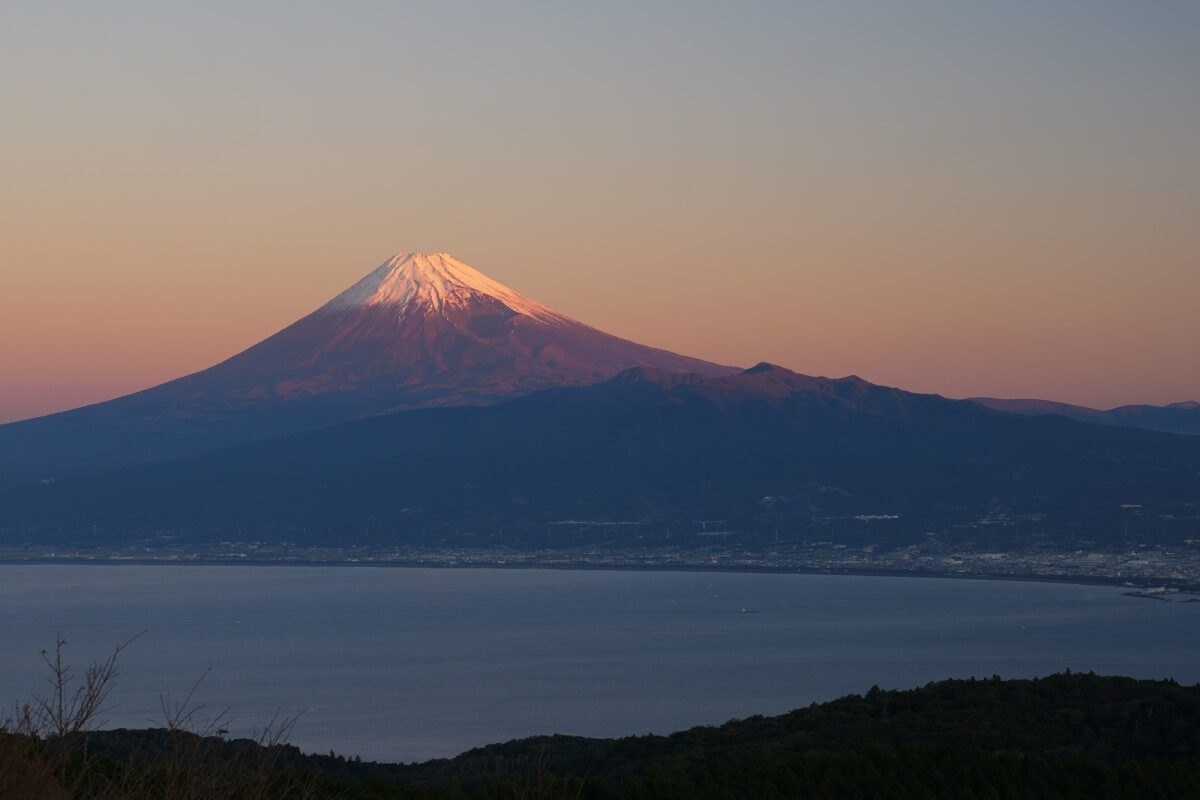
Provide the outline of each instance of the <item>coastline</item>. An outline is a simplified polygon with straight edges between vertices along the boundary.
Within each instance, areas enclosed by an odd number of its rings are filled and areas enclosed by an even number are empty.
[[[542,567],[540,572],[517,572],[522,566],[473,564],[474,574],[447,565],[425,570],[409,568],[409,572],[331,570],[336,566],[381,566],[370,562],[349,564],[311,561],[301,565],[324,570],[219,570],[88,569],[76,563],[59,570],[44,561],[32,569],[8,568],[1,571],[14,596],[66,598],[62,609],[31,614],[19,603],[12,604],[13,632],[29,643],[22,647],[36,667],[36,647],[44,645],[45,630],[63,631],[76,647],[86,645],[80,631],[63,627],[61,610],[74,620],[85,609],[87,636],[100,638],[105,646],[131,625],[166,634],[164,648],[139,656],[145,664],[178,651],[175,632],[197,626],[209,643],[213,634],[230,643],[215,651],[203,648],[187,660],[236,676],[249,676],[270,687],[278,654],[260,641],[265,634],[278,635],[288,654],[295,654],[298,640],[307,656],[297,662],[329,666],[317,656],[323,652],[343,653],[332,661],[360,664],[366,648],[398,647],[394,652],[440,653],[432,643],[449,644],[444,660],[461,665],[477,663],[471,631],[486,632],[511,619],[516,629],[539,632],[528,641],[515,634],[502,636],[503,647],[526,653],[530,642],[541,642],[535,650],[543,655],[554,652],[587,653],[579,662],[590,664],[591,651],[561,644],[558,631],[579,630],[578,609],[598,607],[590,601],[618,594],[623,615],[603,634],[601,652],[608,652],[642,626],[651,633],[645,641],[658,642],[664,631],[691,631],[691,649],[678,650],[680,664],[706,665],[729,680],[714,697],[754,690],[756,670],[726,669],[721,659],[742,647],[707,649],[719,629],[731,636],[755,635],[770,654],[778,645],[778,630],[807,631],[814,636],[784,636],[797,647],[796,664],[804,664],[818,641],[846,648],[843,663],[865,671],[853,692],[874,684],[887,688],[917,687],[932,679],[999,672],[1007,677],[1048,674],[1048,669],[1114,670],[1079,656],[1073,642],[1088,642],[1090,627],[1076,624],[1084,618],[1104,632],[1096,641],[1110,643],[1116,659],[1124,658],[1125,642],[1135,641],[1139,631],[1167,631],[1154,637],[1155,646],[1140,651],[1149,671],[1132,676],[1196,680],[1194,672],[1180,673],[1178,660],[1160,654],[1196,646],[1187,634],[1197,618],[1186,609],[1124,597],[1122,588],[1053,586],[1012,583],[957,583],[921,581],[869,581],[848,573],[821,572],[850,580],[821,580],[817,578],[757,578],[755,574],[796,574],[796,570],[692,568],[656,569],[646,565],[624,570],[615,566],[572,565],[575,574],[546,572],[564,566]],[[314,752],[360,752],[364,758],[372,757],[360,742],[358,727],[342,728],[336,717],[326,716],[349,702],[315,690],[303,692],[303,708],[321,709],[306,722],[301,746]],[[903,653],[918,640],[927,642],[934,665],[915,668],[909,655],[875,672],[874,648],[882,645],[879,636]],[[775,712],[772,698],[783,695],[772,689],[765,702],[745,702],[745,710],[714,711],[708,722]],[[575,597],[576,587],[589,587],[592,592],[576,605],[551,603],[558,626],[545,636],[542,597]],[[421,686],[433,676],[445,675],[440,665],[419,658],[406,686]],[[705,719],[669,727],[656,721],[629,724],[623,732],[668,731],[705,723]],[[975,608],[1009,614],[1002,632],[975,620]],[[676,629],[665,623],[680,620],[676,597],[689,599],[700,616]],[[441,697],[459,697],[457,686],[486,686],[469,671],[460,673]],[[264,695],[262,685],[247,695],[219,699],[223,707],[252,708],[246,697]],[[871,621],[871,629],[824,627],[842,619]],[[1038,662],[1032,667],[1014,667],[1007,654],[1016,645],[1018,654]],[[507,731],[462,744],[462,749],[519,735]],[[436,721],[442,700],[410,711]],[[111,587],[91,599],[85,591],[62,594],[62,587]],[[794,703],[797,708],[826,695],[806,685],[805,696]],[[905,634],[907,624],[920,624],[930,636],[911,639]],[[539,723],[531,731],[575,731],[563,725]],[[775,662],[732,656],[734,666]],[[1109,634],[1113,613],[1130,625]],[[840,668],[822,676],[819,681],[837,682],[844,671]],[[674,644],[656,643],[658,655],[676,653]],[[404,689],[387,706],[413,702]],[[368,699],[353,708],[371,708],[374,689],[362,693]],[[331,683],[354,685],[362,673],[353,671],[350,678]],[[650,596],[628,588],[646,586],[660,587]],[[905,577],[879,570],[865,575],[861,577]],[[740,608],[762,608],[762,615],[739,615]],[[395,655],[377,655],[378,664],[393,664]],[[742,586],[738,594],[706,587]],[[938,614],[957,618],[956,626],[947,627]],[[479,604],[481,599],[505,603],[513,597],[515,605]],[[152,595],[141,589],[125,592],[122,587],[155,587]],[[330,598],[358,598],[346,604],[328,602]],[[395,748],[423,747],[404,739]],[[817,628],[804,627],[808,610]],[[394,672],[381,667],[377,674],[390,679]],[[515,711],[510,708],[498,717],[507,721]],[[756,586],[773,601],[764,604]],[[797,603],[795,607],[777,604],[780,599]],[[246,652],[257,654],[251,662],[243,661]],[[945,647],[957,654],[946,662]],[[614,677],[614,686],[623,687],[624,678]],[[682,657],[705,654],[698,662]],[[197,567],[221,566],[207,560]],[[483,675],[491,658],[482,660]],[[803,598],[821,600],[815,606]],[[260,595],[268,605],[258,606]]]
[[[1054,583],[1122,588],[1143,592],[1158,586],[1180,594],[1200,595],[1200,583],[1175,578],[1143,576],[1138,577],[1071,574],[1008,573],[879,568],[847,566],[826,567],[732,563],[663,563],[603,561],[524,561],[512,564],[508,559],[488,560],[453,560],[354,558],[182,558],[147,556],[14,556],[0,551],[0,566],[106,565],[111,566],[194,566],[347,568],[459,569],[670,572],[815,575],[902,578],[927,578],[1021,582]]]

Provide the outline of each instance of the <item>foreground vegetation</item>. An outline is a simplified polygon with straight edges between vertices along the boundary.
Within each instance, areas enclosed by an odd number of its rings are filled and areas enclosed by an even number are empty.
[[[756,717],[671,734],[614,739],[544,736],[478,748],[454,758],[409,765],[369,763],[334,755],[305,755],[283,742],[292,721],[275,719],[256,740],[227,741],[219,719],[197,722],[188,697],[178,705],[164,699],[164,728],[147,730],[94,731],[104,699],[116,675],[116,651],[108,661],[91,665],[78,683],[63,664],[62,644],[45,658],[52,674],[50,695],[17,709],[0,726],[0,797],[91,798],[435,798],[1041,798],[1200,798],[1200,686],[1069,673],[1030,680],[949,680],[906,691],[872,690],[774,717]]]
[[[180,701],[162,697],[162,728],[155,731],[154,747],[133,749],[126,758],[118,758],[100,746],[105,739],[128,740],[128,732],[99,732],[106,702],[118,675],[118,656],[134,639],[117,646],[107,659],[91,663],[78,675],[64,659],[65,640],[58,639],[53,651],[41,651],[48,670],[48,692],[0,716],[0,800],[119,800],[188,800],[304,798],[328,796],[311,770],[293,768],[278,761],[294,719],[275,717],[253,740],[225,741],[225,715],[201,719],[192,700],[196,687]]]

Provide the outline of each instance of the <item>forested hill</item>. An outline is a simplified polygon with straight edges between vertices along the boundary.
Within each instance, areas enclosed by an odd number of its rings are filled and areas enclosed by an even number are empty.
[[[1174,682],[1066,673],[1033,680],[949,680],[906,691],[872,690],[772,717],[754,717],[662,736],[636,736],[619,739],[542,736],[479,748],[450,759],[407,765],[373,764],[336,756],[303,756],[290,747],[279,763],[316,771],[331,796],[349,798],[486,798],[509,797],[649,798],[968,798],[1013,797],[1062,798],[1200,798],[1200,686],[1181,686]]]
[[[534,759],[548,745],[556,767],[570,773],[618,773],[680,756],[695,766],[746,757],[850,750],[864,753],[880,747],[891,751],[905,746],[972,748],[994,752],[1015,751],[1052,758],[1113,763],[1133,759],[1155,759],[1200,765],[1200,686],[1185,687],[1169,681],[1139,681],[1128,678],[1066,673],[1034,680],[948,680],[905,692],[874,689],[776,716],[733,720],[720,726],[704,726],[665,736],[637,736],[610,741],[567,737],[541,737],[475,749],[447,762],[430,762],[420,767],[421,772],[446,774],[462,768],[472,771],[496,763]]]

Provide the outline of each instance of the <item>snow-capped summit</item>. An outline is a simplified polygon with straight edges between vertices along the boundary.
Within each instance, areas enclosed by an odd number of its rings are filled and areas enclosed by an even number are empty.
[[[490,402],[544,388],[598,382],[632,366],[645,365],[669,370],[721,374],[730,369],[620,339],[580,323],[522,295],[447,254],[398,253],[311,315],[212,370],[259,376],[279,375],[271,384],[256,379],[248,389],[253,397],[267,396],[290,404],[309,397],[357,393],[371,397],[367,414],[431,405]],[[235,396],[246,396],[247,388],[229,386]]]
[[[431,311],[443,311],[447,306],[463,308],[479,297],[490,297],[500,301],[513,311],[550,324],[570,323],[569,319],[491,279],[446,253],[402,253],[395,255],[355,284],[329,302],[322,310],[332,312],[369,306],[391,306],[402,314],[410,302]]]
[[[158,458],[184,456],[235,443],[268,438],[390,412],[442,405],[491,404],[541,389],[597,383],[638,365],[669,371],[721,375],[737,370],[624,340],[568,318],[520,294],[446,254],[398,253],[320,308],[263,341],[213,367],[133,395],[44,418],[0,426],[0,483]],[[22,453],[35,454],[39,463],[33,468]]]

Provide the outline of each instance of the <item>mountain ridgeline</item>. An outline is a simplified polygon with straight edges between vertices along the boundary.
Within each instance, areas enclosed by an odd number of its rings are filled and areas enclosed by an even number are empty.
[[[181,458],[243,442],[258,441],[407,409],[499,402],[542,389],[596,383],[637,365],[715,376],[737,370],[617,338],[560,314],[492,280],[449,255],[399,253],[314,312],[263,341],[213,367],[125,397],[53,415],[0,426],[0,487],[30,485],[134,464]]]
[[[147,542],[164,532],[182,541],[287,540],[304,544],[549,547],[579,544],[704,546],[717,534],[755,548],[788,536],[814,540],[867,535],[897,543],[966,525],[994,522],[997,537],[1045,532],[1094,540],[1129,534],[1130,505],[1143,508],[1156,536],[1193,536],[1200,485],[1200,437],[1092,426],[1053,416],[1029,417],[1002,414],[971,403],[883,387],[852,377],[836,380],[804,376],[762,363],[739,374],[713,377],[636,367],[596,385],[545,390],[501,404],[408,411],[167,462],[4,493],[1,525],[29,540]]]
[[[1189,434],[1200,434],[1200,403],[1192,401],[1174,403],[1164,406],[1140,405],[1130,405],[1104,410],[1034,399],[1003,399],[979,397],[968,399],[981,405],[1006,413],[1026,415],[1040,415],[1053,414],[1088,423],[1109,426],[1142,428],[1169,432]]]
[[[619,339],[556,313],[444,254],[398,254],[322,307],[273,336],[214,367],[136,394],[60,414],[0,426],[0,543],[11,546],[287,542],[307,545],[440,548],[485,545],[532,549],[591,545],[697,547],[718,543],[761,550],[778,542],[817,541],[895,544],[969,530],[975,544],[1019,545],[1033,535],[1073,544],[1147,539],[1161,543],[1200,536],[1200,437],[1081,422],[1027,404],[1003,413],[974,402],[904,392],[859,380],[807,377],[767,363],[742,371]],[[1200,413],[1186,404],[1168,410],[1177,416]]]

